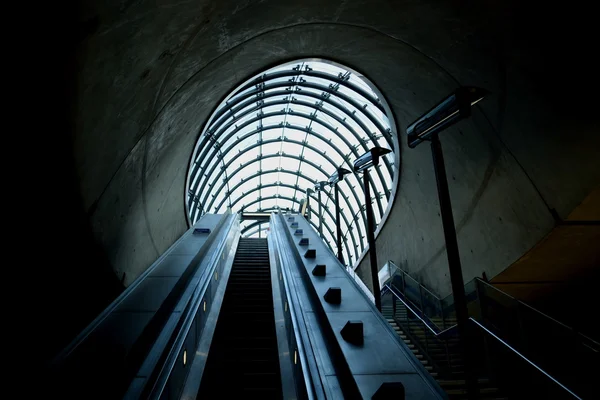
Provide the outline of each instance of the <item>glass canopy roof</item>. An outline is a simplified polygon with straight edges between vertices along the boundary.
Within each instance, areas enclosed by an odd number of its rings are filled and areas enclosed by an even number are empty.
[[[186,205],[190,222],[194,223],[205,213],[224,213],[229,206],[233,212],[268,212],[280,210],[299,210],[301,200],[307,198],[306,188],[313,189],[317,182],[326,180],[339,166],[351,170],[354,160],[374,146],[386,147],[394,151],[394,127],[390,122],[389,109],[376,89],[361,75],[338,64],[321,60],[300,60],[275,67],[256,76],[235,89],[216,109],[206,125],[196,145],[188,173]],[[339,184],[343,255],[346,263],[353,266],[366,246],[366,215],[362,175],[351,173]],[[371,193],[376,225],[379,224],[391,201],[394,172],[394,153],[389,153],[370,174]],[[323,237],[333,251],[337,252],[336,242],[335,205],[333,199],[333,188],[327,187],[321,193],[321,211],[323,215],[319,218],[318,192],[310,193],[311,214],[310,222],[317,230],[322,223]],[[268,222],[242,221],[242,235],[249,237],[264,236],[268,230]]]

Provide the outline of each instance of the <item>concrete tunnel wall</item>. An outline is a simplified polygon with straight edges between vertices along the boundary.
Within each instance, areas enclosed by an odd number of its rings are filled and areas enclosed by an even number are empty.
[[[408,149],[402,133],[409,123],[460,84],[481,86],[492,92],[470,119],[451,129],[442,137],[466,280],[485,271],[490,277],[501,271],[544,236],[553,226],[552,208],[565,217],[600,181],[598,123],[566,97],[585,92],[594,68],[579,62],[576,74],[564,75],[575,68],[569,60],[581,55],[582,45],[551,22],[558,14],[550,9],[526,9],[518,3],[421,1],[312,1],[231,1],[82,3],[77,30],[84,33],[77,45],[76,103],[74,113],[73,153],[83,207],[96,238],[117,278],[128,285],[187,229],[184,207],[184,184],[191,152],[204,122],[222,98],[241,81],[277,63],[304,57],[323,57],[345,64],[365,74],[382,92],[392,108],[401,137],[401,172],[396,203],[377,241],[381,265],[389,258],[415,273],[428,286],[443,296],[449,291],[442,232],[429,149],[427,143],[414,150]],[[547,58],[554,45],[561,48],[561,58]],[[368,257],[358,272],[368,271]],[[535,15],[538,24],[534,30],[529,21]]]

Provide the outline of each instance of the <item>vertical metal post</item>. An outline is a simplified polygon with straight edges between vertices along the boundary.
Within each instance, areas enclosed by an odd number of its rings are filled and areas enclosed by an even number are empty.
[[[335,195],[336,211],[336,219],[337,241],[337,257],[340,262],[344,265],[344,261],[342,251],[342,244],[341,246],[342,238],[341,226],[340,215],[340,211],[339,192],[338,185],[337,182],[334,186]]]
[[[438,299],[439,303],[440,310],[442,321],[442,330],[446,329],[445,315],[444,310],[443,303],[441,299]]]
[[[369,178],[369,173],[368,169],[365,169],[363,175],[363,181],[365,189],[364,191],[365,195],[365,203],[367,214],[367,239],[369,246],[369,250],[371,269],[373,292],[377,309],[381,312],[381,296],[378,275],[378,267],[376,247],[374,235],[374,220],[373,209],[371,201]]]
[[[319,233],[322,240],[323,238],[322,226],[323,220],[322,206],[321,197],[321,190],[318,190],[318,194],[319,212],[319,227],[318,225]]]
[[[451,282],[457,319],[458,331],[465,364],[465,370],[468,398],[474,400],[477,396],[477,385],[473,372],[471,359],[468,344],[468,313],[458,246],[449,190],[441,145],[438,135],[434,134],[431,138],[431,147],[438,193],[448,261]]]
[[[476,292],[477,296],[477,300],[479,308],[479,317],[481,322],[485,324],[484,311],[484,306],[481,285],[478,279],[475,279]]]

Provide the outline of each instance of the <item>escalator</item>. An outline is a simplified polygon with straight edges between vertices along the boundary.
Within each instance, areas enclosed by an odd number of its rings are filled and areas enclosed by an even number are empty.
[[[265,399],[282,398],[282,390],[273,307],[271,277],[267,239],[241,238],[239,243],[226,289],[213,340],[211,345],[197,398],[209,399],[214,398],[260,398]]]

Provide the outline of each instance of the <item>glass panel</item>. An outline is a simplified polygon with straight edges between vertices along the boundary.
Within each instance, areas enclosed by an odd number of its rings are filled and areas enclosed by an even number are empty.
[[[315,164],[320,166],[326,173],[330,174],[334,172],[335,167],[325,158],[322,155],[307,147],[304,150],[304,157],[311,161]]]
[[[261,208],[262,210],[273,209],[277,204],[277,200],[275,199],[269,199],[261,201]],[[263,189],[263,198],[267,198],[267,195],[264,191],[269,189]],[[274,192],[273,194],[269,194],[269,196],[272,195],[276,194]]]
[[[297,171],[299,168],[300,164],[300,160],[295,159],[287,157],[281,157],[280,160],[280,164],[277,166],[283,168],[289,171]]]
[[[407,299],[415,306],[419,309],[422,309],[421,303],[420,288],[420,284],[415,280],[411,277],[405,274],[405,284],[404,293]]]
[[[235,162],[230,165],[228,169],[232,171],[237,168],[239,168],[239,165],[248,163],[251,161],[257,160],[260,154],[260,145],[249,150],[248,149],[238,152],[236,159],[235,157]],[[249,172],[252,171],[245,168],[243,168]]]
[[[325,79],[307,75],[307,66],[333,77],[345,76],[375,97],[374,93],[366,83],[360,80],[360,75],[347,73],[346,68],[330,63],[300,61],[283,65],[263,73],[267,90],[262,92],[266,95],[277,92],[277,96],[264,102],[255,94],[234,107],[235,115],[227,109],[218,120],[214,120],[211,129],[217,129],[235,118],[239,118],[219,137],[223,159],[228,166],[226,171],[222,171],[218,152],[213,147],[203,162],[202,172],[191,177],[191,183],[206,183],[199,195],[201,199],[215,199],[211,207],[217,206],[222,201],[226,205],[227,186],[222,185],[223,180],[228,178],[234,212],[249,203],[251,209],[280,207],[297,209],[298,205],[289,200],[279,198],[266,201],[258,201],[259,196],[265,197],[278,195],[305,198],[305,188],[314,186],[315,182],[327,179],[339,165],[351,169],[353,160],[373,145],[368,139],[367,134],[354,119],[358,118],[369,132],[374,131],[375,127],[366,114],[371,115],[387,127],[387,117],[372,104],[367,104],[371,100],[342,85]],[[348,248],[343,249],[348,261],[354,260],[365,244],[365,224],[359,209],[364,201],[358,178],[351,174],[345,182],[340,183],[341,195],[340,204],[333,204],[331,196],[324,193],[322,198],[329,211],[323,218],[331,232],[329,240],[335,235],[335,224],[333,218],[335,207],[339,206],[343,212],[342,231],[346,236]],[[375,186],[373,197],[391,187],[391,174],[382,168],[383,182],[374,173]],[[276,71],[290,70],[295,66],[299,67],[302,75],[293,82],[289,82],[290,77],[268,79]],[[297,86],[298,79],[307,83],[337,90],[327,99],[323,98],[321,88],[314,89]],[[259,185],[268,185],[280,181],[293,187],[255,188]],[[356,107],[341,99],[340,94],[356,100]],[[380,222],[381,210],[375,206],[376,223]],[[259,170],[263,172],[261,178],[244,179],[256,174]],[[252,85],[244,91],[256,93],[256,86]],[[389,201],[381,200],[382,207],[387,207]],[[351,127],[359,137],[346,128],[345,124]],[[256,129],[261,125],[266,128],[261,132]],[[303,146],[305,140],[313,149]],[[253,148],[261,140],[267,142]],[[224,102],[219,109],[230,106]],[[240,164],[248,164],[238,171]],[[313,221],[318,222],[318,216],[313,216]],[[318,120],[310,119],[313,113]],[[244,93],[236,93],[238,99]],[[281,115],[263,116],[275,113]],[[281,83],[286,86],[276,87]],[[262,155],[262,160],[255,162]]]
[[[302,114],[307,116],[311,115],[314,111],[314,108],[311,108],[304,105],[292,103],[290,107],[290,109],[294,111],[294,113]]]
[[[281,139],[282,135],[283,135],[282,128],[277,128],[279,129],[273,129],[263,130],[262,133],[262,140],[265,141],[270,140]]]
[[[296,194],[296,190],[295,190],[291,188],[280,186],[278,189],[278,195],[281,196],[279,197],[284,196],[288,198],[294,198]]]
[[[349,82],[350,82],[354,85],[359,87],[368,93],[374,98],[379,98],[376,94],[366,82],[361,79],[358,75],[354,74],[352,74],[351,76],[350,74]]]
[[[313,166],[305,162],[303,162],[300,167],[301,174],[305,177],[313,182],[324,181],[322,180],[327,180],[328,177]]]

